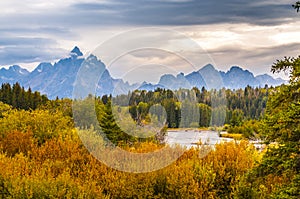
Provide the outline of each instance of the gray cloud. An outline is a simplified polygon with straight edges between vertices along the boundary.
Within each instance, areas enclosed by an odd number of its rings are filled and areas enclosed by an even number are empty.
[[[0,36],[0,45],[3,46],[44,46],[49,44],[55,44],[55,42],[53,39],[43,38],[35,37],[31,38],[25,37],[4,37]]]
[[[61,58],[65,53],[65,50],[58,48],[45,48],[37,47],[33,48],[27,47],[23,47],[17,46],[19,47],[8,47],[0,49],[0,64],[3,65],[9,65],[21,63],[46,62]]]
[[[17,24],[16,26],[12,27],[5,27],[5,25],[3,25],[0,29],[1,36],[6,35],[24,36],[28,35],[32,36],[41,35],[54,35],[59,38],[66,38],[64,37],[73,38],[77,38],[77,35],[71,32],[69,29],[61,27],[55,27],[41,26],[36,28],[34,27],[28,26],[24,26],[21,24]],[[11,24],[7,23],[7,26]],[[34,26],[36,25],[31,25]]]
[[[59,58],[63,57],[67,51],[60,46],[57,40],[64,39],[75,39],[79,37],[65,28],[54,27],[50,27],[44,26],[35,28],[30,26],[25,27],[21,26],[9,27],[4,27],[6,26],[12,25],[8,23],[0,28],[0,65],[10,65],[20,63],[28,63],[37,62],[52,61]]]
[[[91,23],[99,24],[108,22],[112,24],[150,25],[193,25],[217,23],[244,23],[270,25],[285,23],[287,23],[287,17],[291,22],[296,16],[291,6],[292,3],[281,3],[265,0],[255,0],[251,1],[241,0],[216,0],[204,1],[200,0],[182,1],[174,1],[130,0],[126,1],[116,0],[112,0],[110,4],[106,3],[78,3],[71,6],[69,10],[80,11],[86,17],[85,13],[89,13],[95,17],[90,19]],[[110,12],[117,13],[114,15],[110,15]],[[107,13],[107,15],[105,11],[111,11]]]
[[[80,31],[87,30],[91,31],[109,27],[114,27],[127,26],[131,27],[142,26],[182,26],[229,23],[236,24],[274,25],[285,24],[295,21],[298,16],[291,6],[295,1],[281,0],[277,1],[271,0],[254,0],[250,1],[242,0],[171,0],[117,0],[101,1],[96,0],[89,3],[77,3],[81,1],[74,0],[53,8],[39,10],[39,8],[30,8],[31,10],[24,9],[24,11],[4,14],[0,15],[0,64],[5,65],[17,63],[27,63],[39,61],[53,60],[62,56],[66,51],[64,46],[60,46],[64,40],[73,41],[76,46],[81,35]],[[270,50],[264,50],[265,54],[257,54],[257,56],[268,56],[274,51]],[[238,49],[237,51],[245,52],[248,50]],[[226,59],[226,57],[219,56],[220,59]],[[227,48],[227,55],[231,50]]]
[[[284,56],[292,56],[296,57],[299,53],[300,43],[292,43],[290,44],[278,45],[267,47],[258,47],[254,50],[248,49],[235,48],[234,46],[227,46],[221,47],[215,50],[211,50],[208,52],[216,62],[219,69],[226,70],[231,66],[238,65],[243,67],[257,74],[270,73],[271,66],[276,60],[280,60],[284,58]]]
[[[20,63],[25,63],[40,62],[51,61],[60,58],[66,54],[65,50],[61,48],[57,47],[56,41],[52,39],[42,38],[15,37],[10,37],[0,36],[0,65],[8,65]]]
[[[261,0],[254,0],[250,1],[242,0],[211,0],[207,1],[199,0],[192,0],[188,1],[184,0],[159,1],[147,0],[111,0],[102,2],[97,1],[88,3],[77,3],[76,1],[72,4],[60,9],[41,12],[37,10],[34,12],[15,14],[0,18],[0,24],[12,22],[31,25],[34,24],[46,24],[52,26],[66,27],[71,28],[75,26],[89,26],[93,25],[97,26],[114,25],[148,25],[152,26],[161,25],[196,25],[218,23],[246,23],[262,25],[270,25],[286,23],[290,22],[296,19],[297,15],[294,11],[292,7],[293,2],[279,1]]]

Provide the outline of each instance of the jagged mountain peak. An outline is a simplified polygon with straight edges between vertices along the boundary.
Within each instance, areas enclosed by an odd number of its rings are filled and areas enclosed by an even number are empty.
[[[223,81],[226,87],[232,89],[244,88],[245,87],[248,85],[254,87],[260,86],[260,82],[254,77],[253,73],[240,67],[238,66],[232,66],[229,71],[225,72],[227,73],[222,74]]]
[[[13,65],[9,67],[9,70],[14,70],[15,71],[20,69],[22,68],[18,65]]]
[[[6,68],[1,68],[0,71],[0,84],[3,83],[10,83],[12,84],[17,82],[21,83],[21,81],[22,79],[27,77],[30,73],[28,70],[24,69],[17,65],[12,65],[14,66],[10,66],[7,70]]]
[[[143,84],[142,84],[136,89],[140,90],[153,91],[157,89],[158,88],[166,89],[165,85],[158,84],[154,84],[148,83],[144,81]]]
[[[243,72],[252,73],[247,70],[244,70],[244,69],[238,66],[232,66],[228,72],[230,73],[231,72]]]
[[[267,74],[263,74],[261,75],[257,75],[256,78],[273,78],[273,77]]]
[[[83,54],[77,46],[75,46],[71,52],[70,51],[71,56],[83,56]]]
[[[223,87],[224,87],[224,83],[221,76],[220,72],[217,70],[215,68],[212,64],[208,64],[199,70],[199,71],[205,83],[205,87],[209,89],[219,89]]]
[[[22,68],[18,65],[13,65],[9,67],[8,71],[15,73],[18,73],[20,75],[24,75],[25,76],[29,74],[30,72],[26,69]]]
[[[241,67],[237,66],[231,66],[230,70],[228,71],[237,71],[235,70],[243,71],[243,69]]]
[[[197,71],[193,71],[187,75],[180,73],[176,75],[170,74],[163,74],[160,78],[159,84],[153,84],[145,82],[131,85],[121,79],[114,79],[110,74],[105,65],[100,59],[102,57],[97,57],[92,54],[85,58],[79,48],[76,45],[70,53],[70,57],[62,59],[52,65],[51,63],[40,63],[31,73],[17,65],[12,66],[8,69],[4,68],[0,69],[0,83],[12,83],[19,82],[25,87],[30,87],[34,90],[48,95],[49,98],[55,98],[57,95],[59,98],[72,97],[72,94],[76,78],[78,83],[84,85],[88,85],[96,79],[99,79],[97,86],[97,94],[101,95],[106,94],[111,94],[112,90],[116,94],[125,94],[136,89],[153,90],[159,87],[167,89],[176,90],[183,88],[189,89],[194,87],[210,89],[214,88],[218,89],[223,87],[232,89],[243,88],[248,85],[253,86],[275,85],[279,85],[287,82],[281,79],[275,79],[269,75],[263,75],[254,77],[253,73],[238,66],[232,66],[229,71],[225,72],[219,71],[211,64],[206,65]],[[83,87],[83,94],[89,95],[88,90]],[[84,73],[78,76],[79,70]],[[100,80],[99,75],[101,75]]]
[[[280,85],[284,83],[286,83],[288,82],[280,78],[278,78],[274,79],[273,77],[267,74],[262,74],[264,75],[259,75],[255,77],[259,82],[261,87],[265,86],[266,85],[271,85],[276,86]]]
[[[203,71],[209,71],[216,70],[214,66],[212,64],[208,64],[202,67],[202,68],[198,70],[198,72]]]
[[[86,58],[86,61],[92,62],[96,61],[100,61],[95,55],[91,54]]]
[[[165,74],[160,77],[162,77],[175,78],[175,76],[171,74]]]
[[[35,68],[33,72],[36,72],[40,73],[47,70],[52,67],[54,66],[50,63],[48,62],[43,62],[41,63]]]

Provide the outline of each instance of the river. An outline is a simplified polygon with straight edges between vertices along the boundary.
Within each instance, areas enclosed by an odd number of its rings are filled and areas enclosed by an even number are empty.
[[[194,146],[197,146],[197,143],[201,140],[202,143],[213,146],[214,145],[218,143],[231,141],[234,139],[218,137],[219,136],[218,132],[206,130],[202,131],[196,130],[169,130],[167,133],[166,139],[166,143],[170,145],[178,144],[185,147],[190,148]]]

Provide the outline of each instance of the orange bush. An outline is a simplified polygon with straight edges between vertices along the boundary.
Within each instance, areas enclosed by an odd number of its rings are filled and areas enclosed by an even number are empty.
[[[13,156],[18,153],[22,153],[26,155],[30,152],[36,143],[36,141],[33,137],[33,134],[30,132],[22,133],[24,132],[17,131],[13,131],[6,134],[5,137],[0,140],[0,148],[2,148],[3,152],[7,154],[9,156]]]

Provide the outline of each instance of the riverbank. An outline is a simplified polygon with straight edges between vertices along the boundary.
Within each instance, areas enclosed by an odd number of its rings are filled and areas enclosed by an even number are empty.
[[[168,128],[167,131],[170,132],[179,132],[194,131],[205,131],[210,129],[208,128]]]

